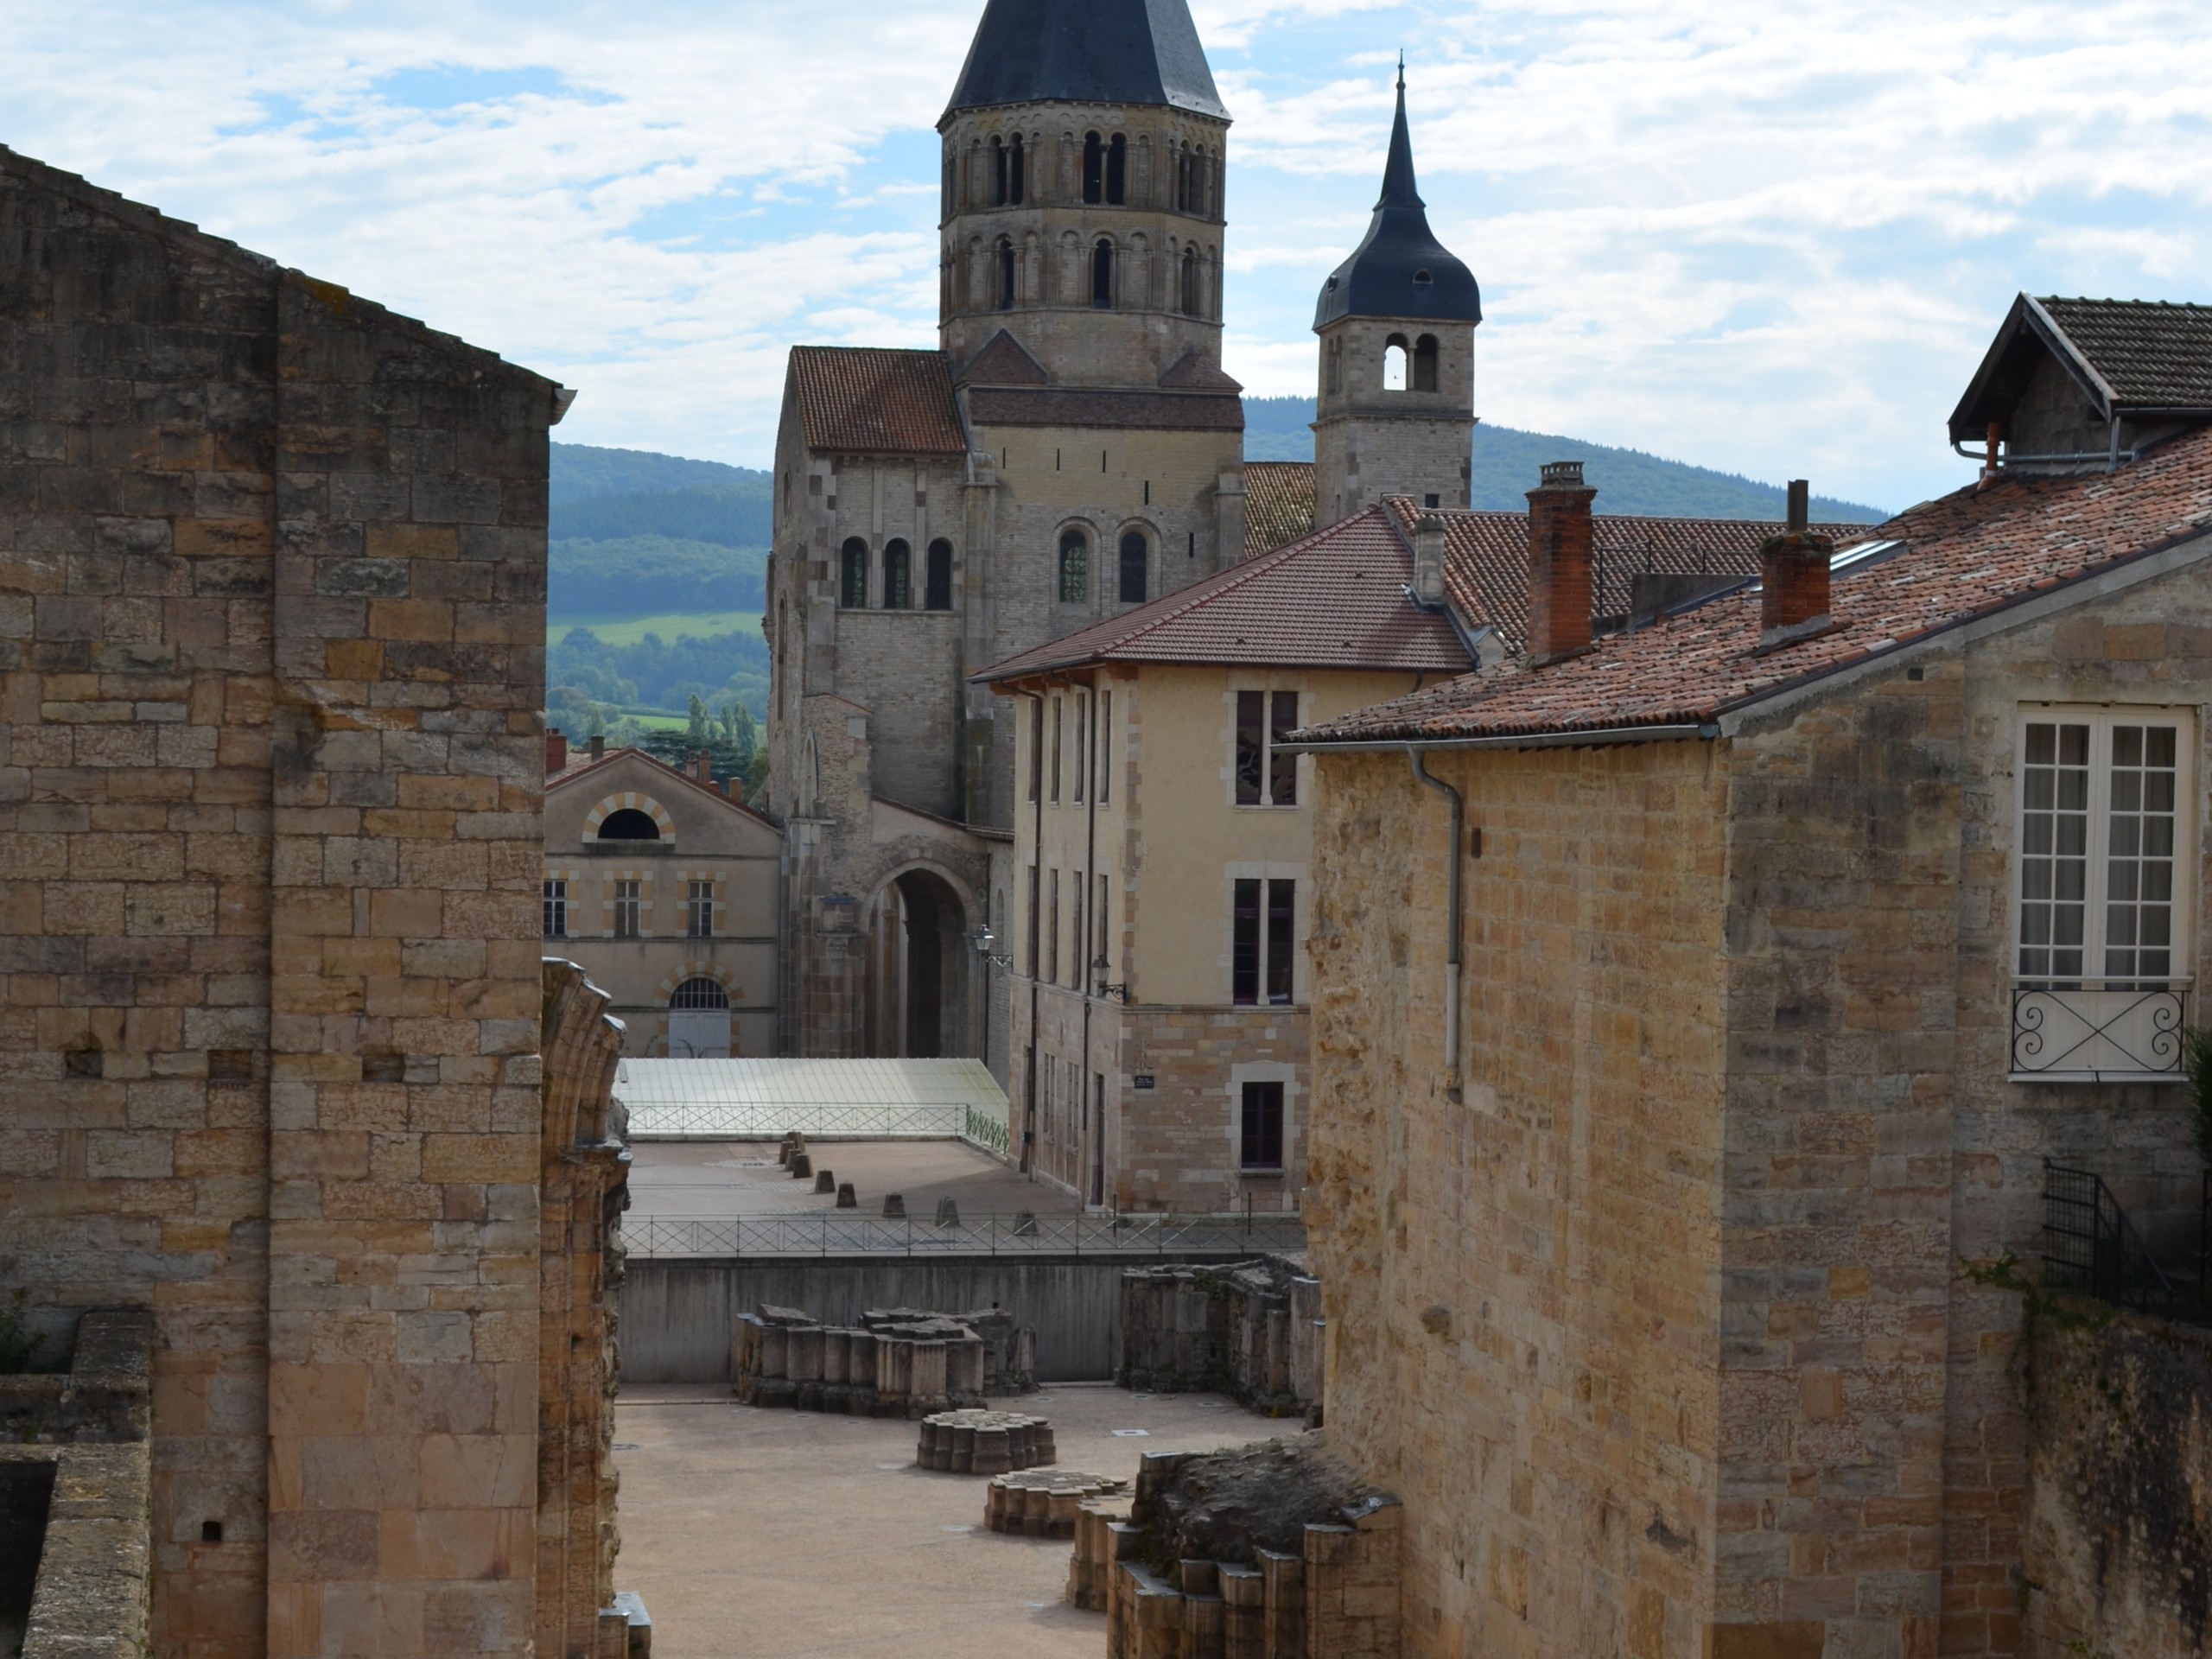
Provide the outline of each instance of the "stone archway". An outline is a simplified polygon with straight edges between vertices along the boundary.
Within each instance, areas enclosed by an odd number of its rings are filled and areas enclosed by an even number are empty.
[[[880,1058],[967,1058],[973,1045],[969,1032],[969,1004],[975,961],[968,905],[951,883],[934,870],[917,866],[897,874],[880,889],[870,908],[868,924],[867,1052]]]

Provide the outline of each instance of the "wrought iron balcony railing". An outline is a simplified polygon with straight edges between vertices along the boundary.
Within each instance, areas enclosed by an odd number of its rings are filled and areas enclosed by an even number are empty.
[[[2187,981],[2155,982],[2085,981],[2071,983],[2018,982],[2012,988],[2010,1073],[2014,1081],[2180,1081],[2183,1077],[2183,1033],[2189,1021],[2191,984]]]
[[[2050,1287],[2090,1296],[2113,1305],[2152,1313],[2171,1314],[2178,1300],[2175,1287],[2106,1184],[2095,1173],[2044,1161],[2044,1242],[2045,1281]]]

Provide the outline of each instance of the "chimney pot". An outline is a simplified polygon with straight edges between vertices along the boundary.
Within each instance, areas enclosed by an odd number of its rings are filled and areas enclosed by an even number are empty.
[[[564,769],[569,760],[568,741],[563,732],[558,728],[549,728],[546,734],[546,772],[549,776],[557,773]]]
[[[1581,461],[1543,463],[1540,487],[1529,493],[1529,632],[1526,648],[1530,664],[1538,666],[1588,651],[1592,642],[1594,526],[1591,510],[1596,492],[1584,484]]]
[[[594,734],[589,738],[589,751],[593,760],[598,760],[604,757],[606,739],[603,734]]]
[[[1427,513],[1417,523],[1414,534],[1414,595],[1422,606],[1433,607],[1442,606],[1446,600],[1445,569],[1448,540],[1446,522],[1438,514]]]
[[[1834,543],[1809,531],[1809,486],[1806,480],[1792,480],[1789,486],[1789,520],[1784,533],[1770,538],[1762,547],[1762,651],[1774,650],[1828,631],[1834,626],[1831,612],[1831,559]]]

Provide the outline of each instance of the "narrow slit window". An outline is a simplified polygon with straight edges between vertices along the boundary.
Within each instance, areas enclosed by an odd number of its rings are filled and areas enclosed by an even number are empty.
[[[842,549],[841,605],[845,608],[856,609],[865,608],[867,601],[868,552],[866,541],[854,537],[844,543]]]
[[[996,246],[995,302],[997,309],[1005,310],[1012,309],[1016,302],[1017,270],[1015,252],[1010,239],[1001,238]]]
[[[1107,150],[1105,192],[1107,205],[1126,205],[1128,144],[1126,136],[1117,132],[1111,140]]]
[[[932,611],[950,611],[953,607],[953,547],[948,540],[939,538],[931,542],[928,549],[925,607]]]
[[[1011,205],[1022,206],[1026,196],[1026,154],[1023,137],[1016,134],[1011,141],[1010,150],[1008,200]]]
[[[1073,762],[1071,769],[1072,800],[1081,804],[1085,798],[1088,773],[1087,755],[1089,700],[1087,693],[1078,691],[1074,696],[1072,731]]]
[[[1033,803],[1039,801],[1043,772],[1043,703],[1040,699],[1028,703],[1030,731],[1027,798]]]
[[[1083,201],[1089,205],[1098,205],[1103,201],[1104,188],[1104,144],[1099,134],[1093,130],[1085,136],[1083,154]]]
[[[1060,874],[1055,869],[1049,876],[1049,898],[1047,954],[1048,969],[1041,977],[1052,982],[1057,982],[1061,975],[1061,957]]]
[[[1242,805],[1262,804],[1266,772],[1266,693],[1243,690],[1236,694],[1234,774],[1236,803]]]
[[[1102,238],[1095,245],[1092,259],[1091,300],[1093,308],[1103,309],[1112,308],[1114,302],[1115,249],[1110,239]]]
[[[1238,1006],[1255,1006],[1260,1002],[1262,978],[1262,880],[1241,879],[1233,883],[1232,934],[1232,1001]]]
[[[1050,798],[1051,804],[1058,804],[1062,799],[1062,760],[1063,756],[1064,706],[1062,698],[1056,696],[1051,700],[1052,716]]]
[[[989,146],[993,186],[993,204],[998,206],[1007,205],[1009,192],[1008,153],[1001,137],[993,137]]]
[[[1101,805],[1111,802],[1111,772],[1113,698],[1110,690],[1100,692],[1099,734],[1096,747],[1098,772],[1096,799]]]
[[[1142,532],[1134,531],[1124,533],[1120,544],[1119,597],[1123,604],[1141,604],[1147,599],[1149,553],[1148,541]]]
[[[1181,259],[1181,283],[1180,308],[1185,315],[1197,316],[1202,314],[1202,295],[1200,269],[1198,257],[1194,248],[1185,248]]]
[[[1294,947],[1295,881],[1287,880],[1269,880],[1267,884],[1267,1000],[1271,1005],[1282,1006],[1293,1002],[1294,978]]]
[[[905,610],[911,607],[911,550],[906,540],[895,538],[887,544],[884,555],[883,608],[889,610]]]
[[[1268,753],[1268,804],[1278,806],[1292,806],[1297,804],[1298,756],[1278,747],[1298,726],[1298,693],[1279,690],[1271,696]]]

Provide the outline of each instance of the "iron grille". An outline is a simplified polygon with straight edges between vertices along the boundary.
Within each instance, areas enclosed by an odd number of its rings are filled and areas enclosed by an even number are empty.
[[[2107,1186],[2099,1175],[2045,1161],[2044,1242],[2046,1285],[2142,1312],[2171,1314],[2177,1300],[2174,1287]]]
[[[1298,1253],[1306,1249],[1306,1230],[1294,1215],[1227,1215],[1037,1216],[1029,1214],[981,1216],[942,1227],[925,1218],[885,1219],[828,1212],[798,1216],[715,1217],[639,1215],[633,1211],[621,1224],[627,1253],[632,1258],[1058,1255],[1145,1257],[1224,1253]]]

